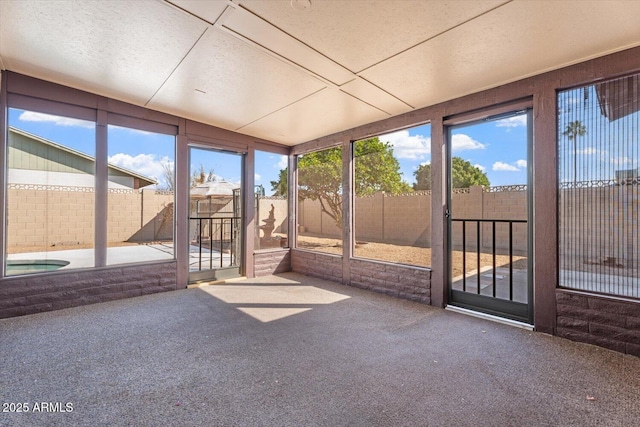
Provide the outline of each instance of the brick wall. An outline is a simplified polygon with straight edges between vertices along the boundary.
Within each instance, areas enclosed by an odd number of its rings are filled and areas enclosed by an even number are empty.
[[[46,247],[63,245],[92,243],[94,238],[94,224],[95,196],[93,192],[48,191],[35,189],[11,189],[7,190],[7,248],[10,254],[12,249],[24,246],[41,246]]]
[[[431,300],[431,269],[357,259],[352,259],[349,264],[351,279],[349,285],[382,293],[396,297],[430,304]],[[291,263],[292,271],[337,282],[342,282],[342,257],[337,255],[325,254],[293,249],[291,253]]]
[[[556,335],[576,341],[589,343],[640,357],[640,301],[634,301],[611,297],[598,296],[560,289],[556,290],[557,318]]]
[[[322,211],[320,202],[317,200],[312,200],[306,199],[299,204],[298,209],[298,225],[304,227],[304,233],[306,233],[328,237],[341,237],[343,231],[336,224],[332,218]]]
[[[342,256],[292,249],[291,252],[291,270],[303,274],[342,283]]]
[[[560,192],[560,200],[559,207],[560,223],[565,241],[564,254],[573,255],[576,251],[585,256],[581,261],[601,261],[607,258],[615,258],[616,262],[621,263],[628,268],[638,268],[638,224],[640,220],[640,185],[622,185],[596,188],[565,189]]]
[[[610,257],[630,268],[638,268],[638,249],[634,243],[638,236],[637,225],[640,218],[640,186],[608,186],[602,187],[565,189],[560,192],[559,221],[561,232],[567,242],[562,252],[570,256],[577,250],[581,252],[585,261],[601,261]],[[426,192],[416,192],[400,195],[390,195],[381,193],[355,199],[355,238],[359,240],[414,246],[430,247],[430,194]],[[452,195],[452,215],[458,219],[527,219],[527,192],[522,188],[494,187],[489,191],[478,186],[473,186],[468,189],[458,189]],[[341,231],[325,213],[321,215],[320,202],[305,200],[300,205],[299,224],[304,227],[306,233],[335,238],[341,236]],[[513,243],[515,253],[521,255],[527,252],[527,225],[515,223],[513,227]],[[496,247],[504,252],[508,249],[509,229],[507,223],[496,223]],[[480,236],[483,249],[489,251],[492,246],[492,224],[482,224]],[[473,222],[467,224],[466,237],[467,250],[476,249],[477,224]],[[454,223],[452,240],[454,249],[462,250],[462,231],[460,223]],[[587,233],[583,230],[598,230],[599,234]]]
[[[268,219],[272,204],[274,208],[274,216],[275,220],[273,233],[286,233],[288,228],[288,200],[285,198],[275,196],[258,198],[257,206],[259,214],[257,217],[257,225],[260,226],[266,224],[261,220]],[[259,236],[263,236],[263,232],[261,231]]]
[[[76,187],[66,187],[62,190],[57,190],[55,186],[40,186],[36,189],[15,187],[7,189],[7,248],[9,253],[20,251],[20,247],[27,247],[31,250],[40,246],[44,250],[53,246],[92,245],[94,241],[94,225],[95,195],[92,188]],[[145,242],[171,239],[173,235],[173,194],[158,194],[153,190],[143,190],[142,192],[134,191],[110,192],[108,197],[108,242]]]
[[[59,272],[52,274],[13,277],[0,280],[0,318],[17,316],[126,298],[176,289],[176,262],[126,266],[115,268],[93,269],[89,271],[78,271],[66,273]]]
[[[173,236],[173,194],[158,194],[153,190],[145,190],[139,192],[135,191],[130,193],[109,193],[108,200],[108,242],[149,242],[161,240],[171,240]]]
[[[431,196],[429,192],[414,192],[406,194],[394,195],[380,193],[355,199],[355,238],[358,240],[424,247],[430,247],[431,222],[430,213]],[[456,192],[452,195],[452,210],[455,218],[523,219],[527,217],[526,191],[505,191],[487,192],[479,185]],[[303,200],[299,206],[299,225],[303,226],[306,234],[336,238],[341,236],[341,231],[326,214],[322,214],[319,201]],[[527,224],[515,224],[513,230],[514,248],[517,253],[525,253],[527,249]],[[496,230],[496,247],[508,250],[508,225],[499,224]],[[492,243],[491,224],[481,226],[481,241],[484,249],[490,250]],[[469,223],[467,227],[466,244],[469,249],[474,248],[476,244],[476,223]],[[453,245],[457,250],[462,248],[460,225],[454,225]]]
[[[281,273],[291,271],[291,255],[289,249],[283,249],[279,250],[272,250],[258,251],[254,253],[254,273],[256,277],[264,276],[268,275]]]
[[[395,297],[417,301],[427,304],[431,302],[430,286],[431,280],[431,270],[426,268],[413,267],[400,265],[352,259],[350,262],[351,285],[354,286],[390,295]]]

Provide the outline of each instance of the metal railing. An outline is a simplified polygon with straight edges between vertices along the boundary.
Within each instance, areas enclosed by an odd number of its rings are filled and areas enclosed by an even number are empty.
[[[207,254],[203,257],[203,246],[208,250],[208,269],[237,266],[237,257],[239,250],[238,230],[241,224],[241,217],[190,217],[189,220],[195,222],[197,226],[194,240],[198,247],[198,253],[199,257],[198,266],[198,271],[203,271],[203,259],[205,260],[205,270],[206,268]],[[214,252],[219,252],[219,265],[214,266]],[[225,252],[228,252],[228,262],[225,266]]]
[[[467,257],[466,240],[466,222],[476,223],[476,229],[477,275],[477,294],[480,294],[481,288],[481,223],[490,223],[492,238],[491,244],[492,262],[492,296],[496,298],[496,223],[504,223],[508,224],[508,244],[509,266],[509,300],[513,301],[513,223],[522,223],[526,224],[527,220],[486,219],[453,219],[452,217],[451,222],[462,222],[462,228],[462,290],[466,293],[466,261]]]

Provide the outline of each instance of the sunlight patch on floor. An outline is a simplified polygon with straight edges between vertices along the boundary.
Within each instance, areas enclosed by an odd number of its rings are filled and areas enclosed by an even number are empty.
[[[351,298],[349,296],[311,286],[281,285],[245,285],[241,284],[235,285],[226,284],[222,285],[214,285],[201,287],[200,289],[228,304],[236,305],[237,309],[261,322],[265,323],[284,318],[311,310],[316,306],[330,304]]]
[[[280,308],[248,307],[238,307],[238,310],[248,315],[261,322],[266,323],[276,320],[282,319],[290,316],[311,310],[313,308]]]

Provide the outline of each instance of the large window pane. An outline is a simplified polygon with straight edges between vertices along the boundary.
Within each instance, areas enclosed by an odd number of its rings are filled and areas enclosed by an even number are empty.
[[[298,157],[298,236],[297,247],[328,253],[342,254],[342,147],[336,147],[299,156]]]
[[[38,273],[58,269],[94,267],[95,143],[95,126],[92,122],[15,109],[9,109],[7,173],[7,224],[6,245],[7,249],[6,274],[11,275]]]
[[[640,190],[640,75],[635,75],[574,89],[563,91],[558,94],[559,213],[559,284],[563,287],[640,298],[639,256]]]
[[[287,191],[288,179],[287,156],[255,150],[255,202],[256,216],[255,249],[282,248],[289,247],[287,235],[288,231],[288,196]]]
[[[108,125],[108,203],[107,226],[107,265],[170,259],[174,256],[173,238],[174,226],[175,137],[173,136]]]
[[[429,266],[431,262],[430,221],[430,166],[429,162],[430,142],[430,125],[415,128],[354,142],[354,172],[355,202],[354,206],[355,226],[355,241],[354,256],[359,257],[422,266]]]

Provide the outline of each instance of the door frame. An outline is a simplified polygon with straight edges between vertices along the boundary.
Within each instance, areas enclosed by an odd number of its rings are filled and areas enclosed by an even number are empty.
[[[534,325],[534,288],[533,265],[533,240],[534,236],[533,205],[533,147],[534,141],[533,104],[532,100],[525,100],[475,112],[453,116],[443,120],[445,144],[446,198],[446,229],[447,249],[445,253],[446,279],[448,305],[459,307],[524,323],[530,325]],[[527,215],[527,303],[520,303],[488,296],[469,293],[453,289],[452,265],[453,235],[451,207],[452,207],[452,175],[451,171],[452,157],[452,142],[451,131],[457,128],[487,121],[493,121],[521,114],[527,114],[527,183],[526,187]]]
[[[240,210],[240,223],[237,227],[241,234],[239,248],[236,258],[239,262],[239,266],[234,266],[215,268],[210,270],[190,271],[190,263],[191,259],[190,248],[191,229],[190,231],[191,203],[189,195],[187,193],[187,232],[185,237],[187,244],[187,261],[188,277],[187,282],[189,285],[199,283],[217,281],[246,276],[246,263],[247,259],[246,254],[246,195],[247,185],[245,176],[247,157],[247,151],[235,150],[226,146],[219,146],[214,143],[210,143],[190,138],[187,142],[187,150],[189,181],[191,176],[192,154],[192,149],[204,150],[224,154],[240,156]]]

